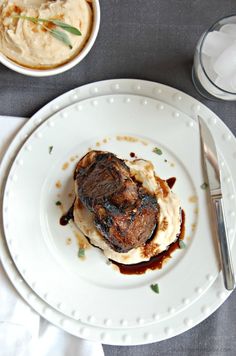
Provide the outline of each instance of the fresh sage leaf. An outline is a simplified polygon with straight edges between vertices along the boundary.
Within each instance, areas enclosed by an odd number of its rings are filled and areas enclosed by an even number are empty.
[[[61,21],[57,20],[50,19],[52,20],[48,21],[51,22],[61,28],[68,32],[78,36],[81,36],[82,34],[79,29],[76,28]]]
[[[53,37],[64,43],[66,45],[71,49],[73,48],[69,38],[66,33],[63,32],[59,30],[53,29],[49,29],[49,31]]]
[[[81,258],[85,256],[85,249],[83,248],[79,248],[78,255],[79,258]]]
[[[150,287],[152,290],[154,292],[158,294],[159,294],[159,288],[158,284],[151,284]]]
[[[75,35],[80,36],[82,35],[79,29],[61,21],[56,19],[50,19],[38,18],[21,15],[16,15],[13,17],[17,18],[30,21],[36,24],[40,24],[46,31],[50,32],[52,36],[62,42],[70,48],[72,49],[72,46],[69,38],[66,33],[63,32],[59,30],[52,28],[39,23],[51,23],[67,32],[71,33]]]
[[[153,150],[153,152],[159,155],[162,155],[162,150],[159,148],[155,147]]]

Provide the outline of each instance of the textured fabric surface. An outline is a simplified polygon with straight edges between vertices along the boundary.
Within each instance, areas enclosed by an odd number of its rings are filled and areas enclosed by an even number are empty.
[[[192,85],[191,76],[191,69],[194,50],[201,33],[219,18],[236,12],[236,0],[230,0],[100,0],[101,8],[101,26],[97,41],[89,54],[80,65],[65,73],[55,77],[43,78],[29,78],[13,72],[0,65],[0,114],[5,115],[30,116],[42,106],[52,99],[68,90],[83,84],[99,80],[114,78],[140,78],[160,82],[175,87],[188,93],[204,103],[219,115],[236,135],[236,103],[207,101],[199,96]],[[166,341],[145,346],[127,347],[120,347],[104,346],[105,356],[157,356],[161,355],[174,356],[206,356],[236,356],[236,292],[234,292],[221,308],[205,321],[191,330],[181,335]]]

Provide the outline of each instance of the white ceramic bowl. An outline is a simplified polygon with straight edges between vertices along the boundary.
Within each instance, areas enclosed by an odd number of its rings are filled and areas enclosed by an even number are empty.
[[[88,54],[92,47],[96,39],[99,30],[100,22],[100,7],[99,0],[93,0],[92,4],[93,8],[93,25],[90,37],[81,52],[80,52],[72,59],[68,62],[58,67],[50,69],[36,69],[28,68],[19,64],[18,64],[0,53],[0,62],[7,67],[17,72],[25,75],[37,77],[41,77],[50,76],[62,73],[70,69],[82,61],[84,57]]]

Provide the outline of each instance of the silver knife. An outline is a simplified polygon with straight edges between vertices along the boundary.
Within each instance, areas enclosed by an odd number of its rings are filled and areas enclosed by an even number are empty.
[[[233,290],[235,286],[235,280],[230,250],[227,234],[227,230],[225,225],[225,221],[222,197],[221,184],[221,180],[217,152],[214,140],[211,133],[203,119],[199,115],[198,118],[200,132],[201,142],[202,151],[204,159],[204,163],[208,179],[211,201],[216,221],[217,228],[216,231],[220,253],[225,288],[228,290]]]

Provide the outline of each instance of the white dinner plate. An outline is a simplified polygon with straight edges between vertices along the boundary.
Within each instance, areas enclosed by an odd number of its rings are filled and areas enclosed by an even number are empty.
[[[144,332],[143,335],[145,335],[144,339],[140,338],[139,342],[133,335],[131,341],[129,338],[125,338],[123,333],[123,335],[121,341],[116,340],[115,342],[114,339],[109,341],[109,343],[121,343],[127,344],[127,343],[131,344],[136,343],[140,343],[149,342],[154,340],[161,339],[168,337],[172,334],[172,335],[178,333],[178,330],[182,330],[187,328],[195,323],[191,318],[185,318],[185,326],[182,325],[182,326],[171,331],[171,328],[164,328],[165,332],[164,333],[164,337],[160,332],[158,336],[156,335],[152,337],[150,333]],[[173,96],[173,101],[181,101],[182,98],[186,99],[186,97],[190,99],[189,97],[182,93],[177,92],[172,89],[167,87],[154,84],[155,83],[140,82],[130,80],[130,81],[126,80],[128,81],[120,81],[122,87],[123,84],[130,87],[131,85],[131,89],[134,88],[134,84],[139,92],[141,90],[140,83],[144,86],[142,87],[148,86],[150,91],[150,88],[154,90],[155,88],[155,93],[163,94],[161,92],[160,86],[164,92],[164,90],[166,90],[171,92],[172,90],[171,97]],[[234,139],[225,128],[223,125],[223,131],[221,126],[220,130],[223,136],[224,136],[223,140],[226,144],[226,146],[230,146],[229,145],[233,148],[235,144]],[[177,314],[176,316],[175,314],[176,312],[175,308],[171,306],[168,309],[167,315],[166,319],[171,318],[171,322],[173,319],[173,323],[170,324],[172,325],[176,324],[174,322],[175,316],[177,320],[180,319],[180,315],[181,313],[181,318],[184,314],[184,310],[183,312],[182,309],[178,310],[177,311],[179,314],[179,319]],[[232,237],[233,235],[234,226],[231,224],[230,217],[233,217],[234,207],[234,205],[230,204],[227,207],[229,214],[228,213],[229,227],[231,235]],[[47,312],[39,311],[45,315],[46,312],[46,317],[52,320],[53,319],[57,323],[55,316],[55,312],[51,310],[53,309],[47,308],[46,307]],[[144,328],[140,326],[146,322],[148,323],[149,321],[142,318],[139,315],[136,321],[139,326],[139,331],[137,331],[137,335],[141,332],[142,334]],[[203,299],[203,292],[205,291],[205,287],[204,285],[202,289],[202,286],[198,285],[194,290],[196,292],[194,293],[198,295],[198,298]],[[210,118],[210,116],[206,117],[209,121],[210,123],[214,123],[214,127],[218,128],[222,125],[214,118],[214,114],[212,114]],[[92,334],[86,336],[84,332],[81,331],[85,329],[84,328],[77,330],[70,330],[70,332],[72,332],[78,335],[90,338],[95,338],[91,335]],[[231,174],[228,170],[229,169],[224,169],[223,174],[224,172],[224,181],[227,182],[232,181]],[[227,194],[226,201],[230,201],[234,203],[234,199],[232,198],[233,194],[233,191],[230,186],[229,191],[226,191]],[[160,327],[163,323],[159,322],[157,323],[157,319],[161,316],[157,313],[153,313],[152,317],[153,322],[155,322],[155,327],[157,327],[156,322]],[[192,301],[188,297],[184,297],[181,301],[181,303],[185,305],[185,308],[188,304],[188,308],[189,310],[191,308],[189,303]],[[214,277],[214,270],[211,275],[211,273],[205,274],[205,278],[208,282],[205,284],[209,285],[208,281],[209,282],[212,282]],[[198,320],[209,314],[211,310],[209,306],[204,306],[204,316],[199,315],[199,316]],[[172,109],[172,114],[175,119],[179,118],[181,116],[182,118],[182,113]],[[193,112],[199,108],[197,107],[194,99],[193,98],[190,102]],[[112,320],[105,318],[105,324],[103,319],[104,326],[109,327],[110,330]],[[221,292],[217,291],[217,298],[219,298],[219,294],[222,300],[226,297],[227,294],[223,294],[222,290]],[[145,107],[148,106],[148,102],[147,104],[145,98],[141,99],[141,97],[140,105]],[[71,97],[75,98],[76,94],[78,99],[78,95],[73,92],[74,93],[69,93],[67,96],[68,102]],[[120,329],[122,325],[122,331],[126,326],[126,322],[129,322],[127,320],[122,318],[123,323],[120,327]],[[117,89],[117,80],[115,85],[114,82],[108,82],[109,87],[113,85],[113,88]],[[224,155],[228,156],[227,159],[229,158],[229,149],[226,153],[226,150],[223,146],[222,151],[224,151]],[[92,91],[101,85],[101,87],[102,87],[101,83],[97,83],[95,88],[90,86],[90,90]],[[135,327],[133,327],[129,332],[129,334],[135,334]],[[34,117],[34,123],[37,123],[40,115]],[[13,182],[19,177],[14,176],[15,172],[11,177]],[[222,156],[222,163],[226,168],[228,163],[224,161]],[[125,103],[127,104],[131,104],[132,99],[130,102],[125,97]],[[87,321],[91,321],[92,323],[93,319],[90,314]],[[37,140],[39,141],[44,137],[40,138],[40,134],[36,136]],[[194,297],[193,301],[195,306],[197,305],[196,298]],[[159,102],[159,106],[158,111],[163,110],[162,107]],[[26,151],[29,152],[30,146],[25,146],[27,147]],[[155,143],[158,143],[162,141],[160,140],[161,141],[155,139]],[[105,336],[103,332],[100,336],[100,340],[103,339],[101,335]],[[43,296],[48,298],[51,295],[49,294]],[[213,304],[215,305],[211,308],[216,308],[217,303]],[[62,304],[59,302],[58,306],[62,307]],[[163,321],[166,317],[161,315]],[[24,127],[25,131],[29,125],[27,124],[25,128]],[[188,253],[187,249],[184,253],[188,254]],[[52,312],[48,316],[48,311]],[[54,314],[54,318],[51,319],[50,316],[53,316]],[[225,145],[221,143],[220,141],[220,145],[224,146]],[[119,334],[120,330],[117,330],[118,335]],[[94,105],[98,104],[93,102],[93,106]],[[132,326],[131,322],[128,326]],[[221,302],[221,301],[218,301],[218,305]],[[195,237],[194,236],[193,241],[195,241]],[[22,130],[22,135],[23,133],[24,130]],[[200,107],[199,111],[201,109],[201,105]],[[32,120],[30,120],[32,125]],[[191,126],[193,124],[190,124],[190,128]],[[190,242],[190,247],[192,246]],[[177,268],[178,266],[179,262],[178,264],[177,262]],[[98,338],[96,337],[95,337],[96,340]],[[58,100],[59,104],[60,100]],[[232,156],[234,158],[233,153]],[[97,90],[94,91],[97,92]],[[64,98],[65,100],[65,95]],[[185,103],[186,105],[186,100]],[[162,167],[165,168],[167,167]],[[63,248],[64,250],[64,245]],[[32,301],[31,304],[32,306]],[[88,328],[87,331],[88,333]]]

